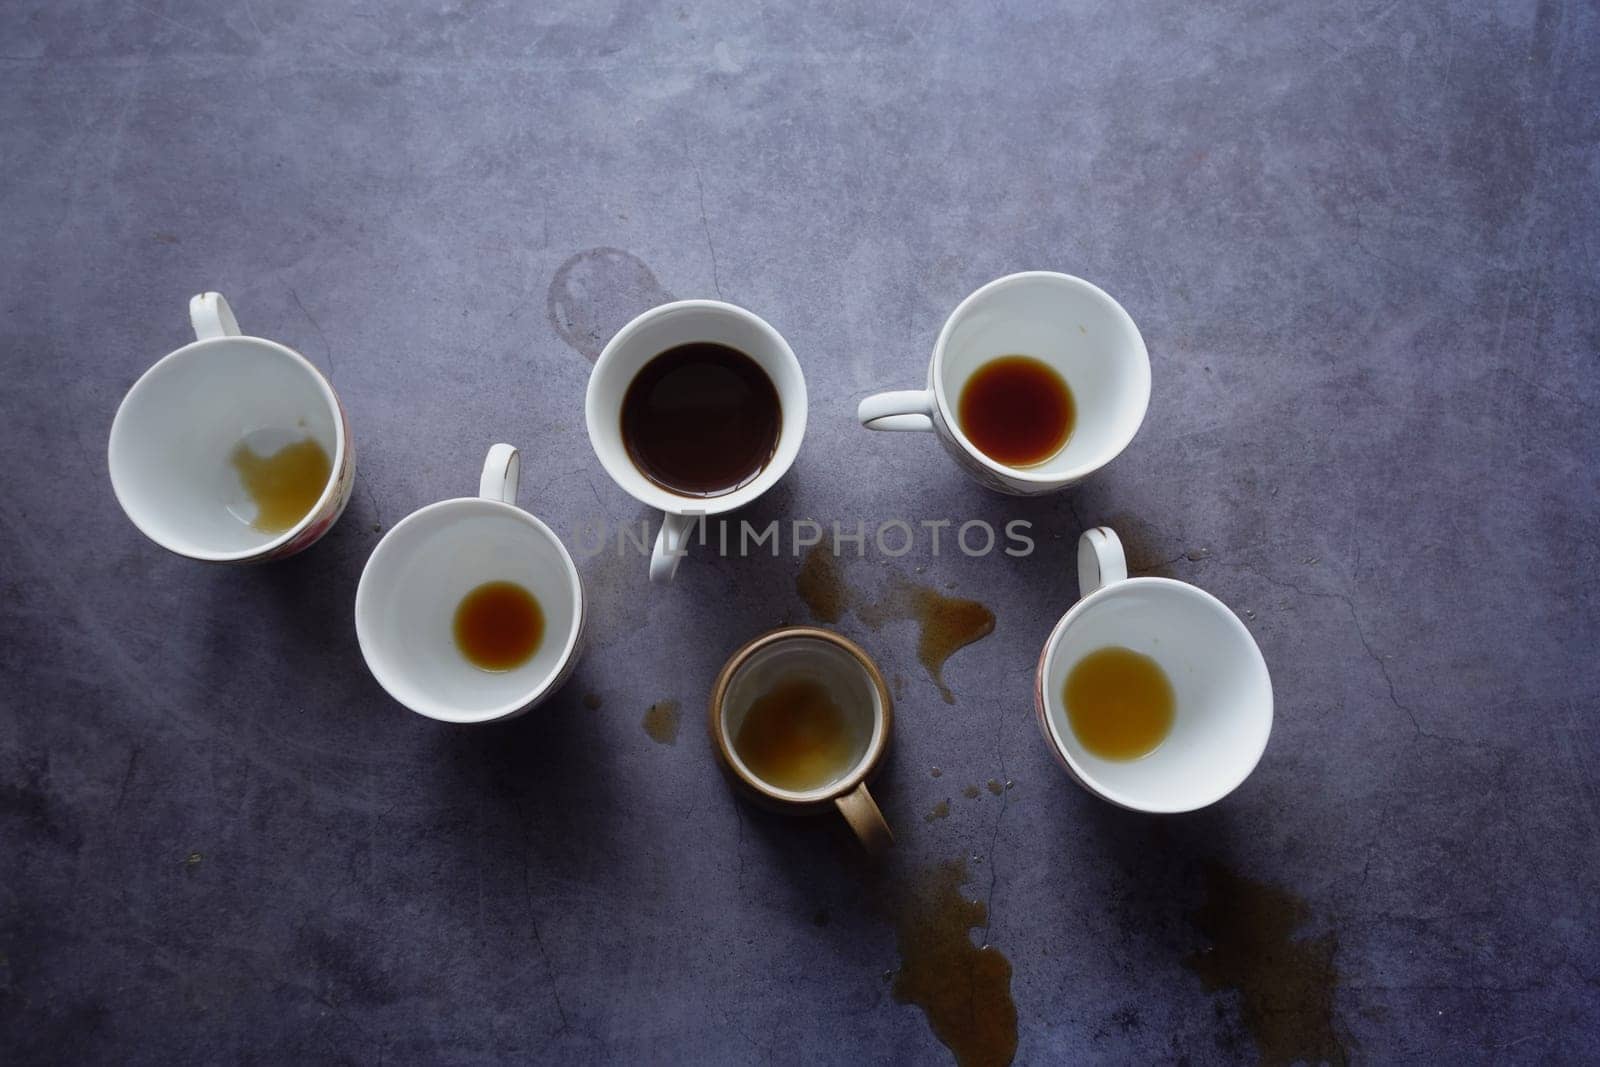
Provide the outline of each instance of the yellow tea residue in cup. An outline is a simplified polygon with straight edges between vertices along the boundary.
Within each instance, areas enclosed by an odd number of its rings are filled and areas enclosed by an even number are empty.
[[[806,677],[783,678],[752,703],[734,739],[734,748],[745,766],[759,779],[779,789],[802,793],[829,784],[850,770],[859,755],[845,713],[822,683]]]
[[[460,652],[473,665],[485,671],[500,672],[511,670],[525,663],[539,648],[545,629],[545,618],[538,600],[522,586],[509,581],[492,581],[476,587],[463,598],[456,611],[453,626],[455,641]]]
[[[260,456],[242,442],[233,449],[230,459],[248,495],[258,509],[251,527],[263,533],[280,534],[294,527],[312,511],[327,486],[332,469],[330,457],[318,441],[309,438],[288,445],[268,456]]]
[[[1175,696],[1170,681],[1153,658],[1124,647],[1108,646],[1085,655],[1069,672],[1063,691],[1063,700],[1073,733],[1088,752],[1103,759],[1125,761],[1139,759],[1156,749],[1169,734],[1175,717]]]

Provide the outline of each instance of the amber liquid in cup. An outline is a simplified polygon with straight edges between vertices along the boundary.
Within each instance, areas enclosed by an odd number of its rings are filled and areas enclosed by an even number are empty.
[[[520,585],[509,581],[492,581],[474,588],[460,602],[453,620],[454,637],[459,651],[473,665],[485,671],[499,672],[511,670],[523,664],[533,656],[541,644],[545,628],[544,613],[536,597]]]
[[[977,449],[996,462],[1013,467],[1030,467],[1047,461],[1063,448],[1074,430],[1076,413],[1073,395],[1065,380],[1045,362],[1023,355],[1006,355],[984,364],[966,383],[959,398],[957,416],[962,431]]]
[[[752,774],[775,787],[794,792],[808,792],[833,782],[851,770],[861,758],[861,746],[845,714],[825,685],[816,679],[796,676],[780,679],[752,702],[733,741],[733,748]]]
[[[1071,729],[1086,751],[1103,759],[1123,761],[1138,759],[1154,751],[1170,733],[1175,716],[1176,699],[1169,679],[1153,658],[1121,646],[1108,646],[1088,653],[1071,668],[1064,686],[1063,699]]]
[[[308,438],[285,446],[269,456],[261,456],[242,441],[232,450],[230,460],[257,512],[251,526],[264,533],[278,534],[290,529],[303,520],[315,507],[327,486],[332,470],[331,460],[326,451],[316,440]]]

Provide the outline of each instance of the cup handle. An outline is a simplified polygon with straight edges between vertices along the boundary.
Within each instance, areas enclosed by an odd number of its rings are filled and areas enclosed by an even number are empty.
[[[894,843],[893,835],[878,806],[871,796],[865,783],[861,783],[852,791],[835,799],[835,804],[870,855],[879,855]]]
[[[220,293],[210,291],[192,296],[189,307],[192,326],[199,341],[228,336],[239,336],[242,332],[227,301]]]
[[[699,515],[683,515],[669,512],[663,514],[663,521],[654,544],[650,562],[649,575],[651,583],[662,584],[671,582],[682,559],[687,552],[689,534],[699,520]]]
[[[1080,536],[1078,547],[1078,574],[1080,599],[1108,585],[1128,578],[1126,558],[1122,544],[1113,530],[1108,527],[1101,526],[1084,531]]]
[[[518,449],[508,444],[500,443],[492,446],[487,454],[482,470],[478,495],[482,498],[515,505],[520,479],[520,454]]]
[[[934,402],[931,390],[903,390],[878,393],[865,398],[858,404],[858,419],[865,428],[882,431],[932,431],[934,427],[932,416]]]

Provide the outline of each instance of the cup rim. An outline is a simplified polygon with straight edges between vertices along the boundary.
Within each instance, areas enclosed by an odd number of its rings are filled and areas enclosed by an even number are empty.
[[[893,728],[893,703],[888,686],[879,668],[861,646],[837,633],[820,627],[797,625],[776,628],[759,635],[738,648],[723,665],[714,682],[708,703],[708,727],[713,747],[723,765],[738,781],[764,799],[795,810],[823,805],[853,791],[875,771],[886,751]],[[877,693],[882,713],[874,723],[873,734],[864,753],[850,772],[824,787],[803,792],[780,789],[755,775],[738,756],[722,727],[722,712],[728,690],[736,674],[755,653],[768,646],[796,639],[813,639],[832,644],[848,654],[860,666]]]
[[[784,336],[762,317],[744,307],[720,300],[698,298],[673,301],[655,306],[634,317],[610,338],[591,368],[585,395],[585,421],[591,448],[614,483],[639,502],[656,509],[679,515],[717,515],[740,508],[765,493],[790,470],[802,447],[808,418],[808,394],[803,368]],[[620,420],[612,432],[600,428],[609,418],[613,408],[610,404],[602,411],[598,388],[601,369],[619,350],[655,318],[685,311],[708,311],[729,314],[742,319],[767,336],[781,356],[794,366],[798,385],[790,396],[779,392],[781,422],[778,448],[764,469],[746,485],[722,495],[702,497],[674,493],[649,481],[630,463],[619,472],[600,447],[603,433],[607,440],[621,439]],[[793,422],[793,449],[782,448],[786,429]]]
[[[412,712],[437,721],[458,724],[473,724],[507,718],[527,709],[550,692],[573,658],[585,621],[586,607],[581,578],[566,546],[546,523],[517,505],[482,497],[468,496],[438,501],[415,510],[390,528],[366,560],[358,583],[354,613],[358,645],[370,673],[389,696]],[[463,712],[442,702],[428,701],[413,703],[400,695],[389,682],[393,674],[375,652],[378,643],[367,620],[372,610],[369,578],[374,565],[387,546],[394,551],[389,539],[426,516],[449,510],[464,511],[474,507],[514,516],[548,538],[557,550],[576,606],[561,654],[548,673],[511,701],[483,711]]]
[[[269,556],[302,534],[323,512],[339,490],[349,446],[343,410],[336,393],[325,375],[300,353],[282,343],[251,335],[238,334],[194,340],[166,354],[146,369],[124,395],[114,416],[107,444],[107,461],[113,493],[124,513],[142,535],[157,545],[179,556],[204,562],[225,563],[247,562]],[[216,552],[200,549],[191,543],[180,547],[154,533],[134,510],[118,481],[115,457],[121,435],[128,433],[126,415],[131,400],[150,386],[156,373],[164,367],[198,356],[206,348],[237,342],[260,346],[288,359],[310,374],[331,415],[334,426],[335,448],[331,461],[329,478],[315,504],[298,523],[261,545],[248,549],[229,552]]]
[[[1099,287],[1083,278],[1061,272],[1036,270],[1012,273],[986,283],[965,297],[948,316],[936,340],[929,372],[930,384],[936,404],[953,439],[965,453],[988,469],[1009,479],[1036,485],[1057,485],[1079,480],[1107,465],[1124,451],[1138,433],[1148,411],[1151,389],[1151,374],[1147,347],[1135,321],[1116,299]],[[1086,293],[1091,299],[1104,303],[1129,329],[1136,343],[1141,384],[1137,416],[1131,422],[1129,431],[1114,446],[1093,460],[1059,472],[1046,472],[999,463],[978,449],[964,433],[946,394],[941,371],[949,338],[956,324],[975,302],[988,296],[992,291],[1024,281],[1046,279]]]
[[[1080,599],[1055,624],[1041,652],[1035,671],[1035,709],[1041,728],[1057,759],[1073,777],[1091,793],[1125,810],[1157,814],[1178,814],[1198,810],[1220,801],[1245,782],[1259,763],[1270,737],[1275,705],[1268,669],[1258,643],[1239,617],[1224,603],[1208,591],[1187,582],[1159,576],[1140,576],[1115,581]],[[1135,586],[1165,588],[1176,594],[1196,597],[1226,620],[1224,624],[1243,637],[1268,680],[1265,696],[1265,715],[1267,728],[1239,774],[1218,791],[1168,806],[1140,803],[1099,780],[1075,758],[1058,731],[1048,708],[1060,701],[1045,691],[1045,680],[1066,631],[1091,606]]]

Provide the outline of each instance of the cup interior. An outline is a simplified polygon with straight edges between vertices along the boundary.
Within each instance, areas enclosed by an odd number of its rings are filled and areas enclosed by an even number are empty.
[[[461,498],[423,507],[392,528],[374,551],[364,571],[357,592],[356,619],[359,644],[376,679],[397,701],[425,716],[451,722],[478,722],[510,715],[534,701],[560,673],[577,642],[583,621],[580,579],[568,552],[546,525],[515,506],[478,498]],[[504,672],[483,671],[468,661],[457,648],[453,628],[455,613],[463,597],[482,583],[501,580],[517,583],[535,596],[546,620],[542,643],[524,664]]]
[[[1071,276],[1046,271],[1007,276],[983,287],[964,300],[945,325],[936,348],[932,383],[945,418],[964,449],[985,463],[1014,477],[1043,481],[1079,478],[1110,461],[1132,440],[1144,418],[1150,391],[1150,370],[1146,348],[1134,321],[1114,299],[1092,284]],[[1006,355],[1028,355],[1051,366],[1069,385],[1076,407],[1075,427],[1065,446],[1050,459],[1030,467],[1009,467],[988,458],[969,441],[956,418],[962,391],[969,378],[986,363]]]
[[[1223,797],[1245,780],[1260,758],[1270,732],[1273,710],[1270,678],[1257,644],[1239,619],[1212,595],[1184,583],[1162,578],[1137,578],[1116,583],[1084,599],[1061,620],[1047,645],[1042,674],[1042,703],[1049,737],[1075,774],[1093,790],[1121,806],[1149,812],[1179,812],[1200,808]],[[1176,710],[1171,733],[1152,753],[1133,761],[1105,760],[1085,750],[1071,729],[1062,697],[1068,673],[1086,654],[1107,646],[1122,646],[1152,657],[1167,675],[1175,692]]]
[[[605,470],[622,488],[644,504],[670,512],[717,514],[742,506],[762,493],[786,473],[799,450],[807,417],[807,393],[799,362],[782,336],[761,318],[737,306],[716,301],[690,300],[664,305],[643,313],[621,329],[606,346],[592,371],[586,395],[586,419],[590,440]],[[781,409],[781,426],[774,455],[755,480],[730,493],[710,497],[678,495],[648,480],[630,459],[622,439],[621,410],[626,391],[638,372],[654,357],[673,347],[694,342],[720,343],[743,352],[761,366],[775,386]]]
[[[719,745],[737,774],[756,789],[781,800],[804,803],[828,798],[841,791],[842,786],[859,780],[886,743],[886,701],[876,679],[853,651],[838,642],[798,633],[765,643],[743,658],[726,681],[713,721],[721,735]],[[795,677],[813,680],[825,687],[844,714],[854,757],[831,781],[805,792],[783,789],[760,778],[741,760],[735,740],[753,703],[778,682]]]
[[[250,337],[227,337],[193,343],[160,360],[136,382],[117,411],[110,438],[109,465],[114,492],[133,523],[152,540],[187,557],[218,561],[248,558],[294,538],[305,522],[279,534],[255,530],[256,509],[231,461],[234,448],[241,443],[263,457],[307,437],[318,441],[331,460],[330,478],[308,520],[319,511],[335,488],[346,444],[335,397],[323,377],[297,353],[273,342]]]

